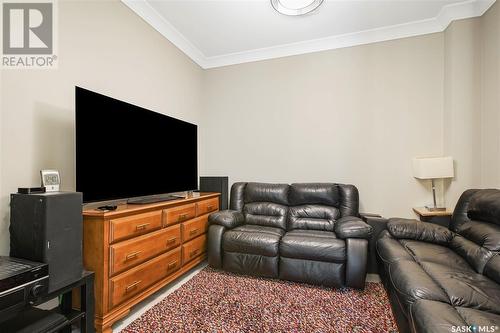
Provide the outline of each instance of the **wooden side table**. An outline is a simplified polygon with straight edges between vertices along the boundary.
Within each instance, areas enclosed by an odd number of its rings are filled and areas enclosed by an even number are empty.
[[[434,223],[448,228],[450,222],[453,211],[448,209],[444,211],[430,211],[424,207],[414,207],[413,210],[419,217],[420,221]]]

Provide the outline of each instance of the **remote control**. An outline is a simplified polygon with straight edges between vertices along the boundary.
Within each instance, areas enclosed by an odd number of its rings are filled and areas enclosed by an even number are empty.
[[[112,211],[117,209],[117,206],[115,205],[107,205],[98,207],[97,206],[97,210],[106,211]]]

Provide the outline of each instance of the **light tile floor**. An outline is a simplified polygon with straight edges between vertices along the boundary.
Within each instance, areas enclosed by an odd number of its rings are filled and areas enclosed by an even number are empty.
[[[378,274],[367,274],[366,281],[367,282],[375,282],[379,283],[381,282],[380,278]]]

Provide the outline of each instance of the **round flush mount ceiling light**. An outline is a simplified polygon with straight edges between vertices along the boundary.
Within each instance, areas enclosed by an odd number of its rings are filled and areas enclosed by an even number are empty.
[[[309,13],[315,10],[322,4],[324,0],[271,0],[271,3],[274,9],[278,12],[285,15],[294,16],[304,15]]]

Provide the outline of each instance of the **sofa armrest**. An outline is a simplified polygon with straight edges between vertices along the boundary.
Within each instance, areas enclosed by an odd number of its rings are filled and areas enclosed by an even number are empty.
[[[364,289],[368,265],[368,240],[364,239],[352,238],[348,238],[345,240],[346,244],[347,260],[345,270],[346,278],[345,282],[346,286],[354,288]]]
[[[370,240],[369,238],[369,243],[368,250],[369,254],[368,263],[368,273],[379,274],[377,255],[376,247],[377,241],[382,233],[387,227],[388,219],[382,217],[378,214],[374,214],[360,213],[360,217],[368,224],[372,227],[372,235]]]
[[[336,221],[335,226],[335,232],[337,236],[342,239],[351,238],[360,238],[367,239],[371,237],[372,227],[366,223],[358,217],[352,216],[345,216]]]
[[[443,245],[447,245],[454,236],[453,232],[446,228],[432,223],[421,222],[416,220],[397,218],[391,218],[387,224],[387,228],[389,232],[394,238],[401,239],[411,239]]]
[[[244,217],[242,213],[238,211],[232,210],[223,210],[210,214],[208,220],[210,225],[219,225],[229,229],[231,229],[243,224],[244,222]]]

